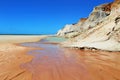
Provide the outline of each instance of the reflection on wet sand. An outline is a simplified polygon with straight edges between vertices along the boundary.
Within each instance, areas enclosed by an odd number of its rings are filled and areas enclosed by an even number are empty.
[[[33,43],[29,43],[29,45],[27,43],[22,45],[27,46],[31,46],[34,45],[34,47],[40,47],[44,49],[42,50],[33,50],[29,52],[29,56],[30,55],[34,56],[33,60],[30,62],[22,65],[22,67],[23,67],[29,71],[33,74],[33,80],[120,80],[120,52],[112,52],[94,51],[96,52],[89,51],[85,51],[73,49],[68,49],[59,47],[57,44],[52,44],[38,43],[40,44]]]

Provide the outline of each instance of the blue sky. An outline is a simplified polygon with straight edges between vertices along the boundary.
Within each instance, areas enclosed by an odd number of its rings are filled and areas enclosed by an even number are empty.
[[[93,7],[97,6],[97,5],[110,2],[114,1],[112,0],[0,0],[0,34],[54,34],[61,28],[66,24],[76,23],[80,18],[88,17],[89,13],[93,10]]]

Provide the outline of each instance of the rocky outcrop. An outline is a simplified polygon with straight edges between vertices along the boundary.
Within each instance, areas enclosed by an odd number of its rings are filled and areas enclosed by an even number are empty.
[[[60,36],[70,38],[74,37],[78,35],[82,29],[81,25],[88,19],[86,18],[81,18],[79,22],[75,24],[70,24],[64,25],[66,26],[62,29],[58,31],[57,35]]]
[[[95,7],[93,11],[89,16],[89,17],[86,21],[82,26],[83,26],[83,30],[86,30],[92,28],[101,23],[102,23],[103,19],[110,15],[111,11],[112,10],[108,7],[107,9],[106,6],[110,6],[112,4],[110,3],[111,4],[106,4]]]
[[[81,33],[77,36],[74,38],[73,38],[66,42],[64,42],[64,46],[69,47],[86,48],[91,48],[89,49],[93,48],[102,50],[115,51],[120,51],[120,0],[115,0],[115,2],[107,4],[104,4],[95,8],[90,16],[84,23],[85,24],[81,24],[85,27],[82,27],[83,29],[82,33]]]
[[[57,34],[58,36],[69,37],[70,38],[71,37],[75,37],[85,31],[94,27],[102,22],[104,18],[110,15],[111,11],[111,3],[107,4],[105,4],[95,7],[92,12],[89,16],[88,18],[84,18],[80,19],[80,20],[77,24],[73,24],[67,25],[61,30],[59,30]]]
[[[59,30],[57,34],[58,36],[67,37],[72,37],[67,34],[73,34],[71,35],[75,34],[73,35],[78,34],[77,28],[74,28],[74,24],[67,24],[63,29]]]

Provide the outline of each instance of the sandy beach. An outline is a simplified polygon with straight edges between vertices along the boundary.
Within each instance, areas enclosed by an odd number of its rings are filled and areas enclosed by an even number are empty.
[[[32,51],[28,53],[29,55],[34,56],[34,57],[31,62],[30,62],[23,64],[23,67],[33,74],[32,79],[33,80],[120,80],[120,56],[119,52],[115,52],[97,51],[93,51],[89,50],[85,51],[85,50],[74,49],[64,48],[50,42],[41,41],[41,44],[40,42],[30,43],[24,43],[23,46],[30,46],[43,48],[43,50],[37,50],[39,49],[34,50],[30,50]]]
[[[47,37],[49,35],[0,35],[0,44],[5,43],[18,43],[31,42],[36,42],[43,38]]]
[[[20,66],[22,63],[26,63],[28,61],[32,60],[32,56],[29,56],[25,54],[28,50],[28,48],[18,46],[10,44],[4,44],[0,45],[0,80],[31,80],[31,75],[33,75],[26,70],[21,68]]]
[[[58,46],[58,44],[54,44],[45,40],[41,40],[40,42],[34,42],[44,38],[47,36],[30,37],[16,37],[18,36],[15,37],[11,39],[10,37],[3,38],[0,41],[4,41],[4,43],[1,43],[0,46],[0,80],[120,80],[120,56],[119,52],[115,52],[95,51],[89,51],[91,50],[86,51],[77,49],[73,49],[65,48]],[[24,42],[29,42],[29,41],[33,43],[23,43]],[[6,42],[9,40],[11,40],[11,42]],[[17,44],[19,43],[22,43],[21,45]],[[14,44],[13,42],[14,40]]]
[[[0,0],[0,80],[120,80],[120,0],[92,0],[88,1],[84,0]]]
[[[30,62],[32,59],[34,57],[26,54],[29,50],[31,50],[30,48],[21,46],[16,44],[19,44],[17,43],[29,42],[33,42],[38,41],[43,38],[47,36],[21,36],[5,35],[1,35],[0,38],[0,80],[32,80],[32,73],[21,67],[21,64],[28,62]]]

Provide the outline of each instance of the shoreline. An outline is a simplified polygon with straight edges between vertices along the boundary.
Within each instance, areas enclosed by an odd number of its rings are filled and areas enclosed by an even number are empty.
[[[38,35],[40,36],[36,35],[0,35],[0,44],[9,43],[20,43],[31,42],[35,42],[39,41],[44,38],[51,36],[49,35]]]

